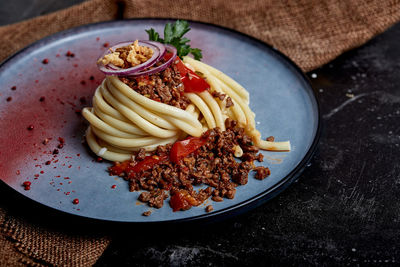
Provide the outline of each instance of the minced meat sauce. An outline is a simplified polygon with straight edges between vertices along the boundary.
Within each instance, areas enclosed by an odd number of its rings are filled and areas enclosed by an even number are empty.
[[[253,144],[250,137],[246,135],[243,128],[237,126],[237,122],[228,118],[225,122],[227,131],[222,131],[218,128],[211,129],[204,133],[201,138],[205,142],[202,146],[176,163],[170,161],[171,144],[158,147],[156,151],[146,154],[143,149],[136,153],[134,160],[114,164],[109,170],[111,175],[118,175],[129,181],[129,191],[145,190],[139,195],[139,200],[148,203],[150,207],[161,208],[165,200],[170,196],[170,205],[174,211],[186,210],[199,205],[209,198],[216,202],[223,201],[224,198],[233,199],[236,193],[236,186],[247,184],[249,171],[256,170],[256,179],[263,179],[271,173],[267,167],[255,167],[254,160],[263,161],[263,155],[258,153],[258,149]],[[237,144],[244,150],[240,162],[235,160],[234,154]],[[193,185],[207,185],[198,191],[194,190]]]
[[[142,95],[147,97],[153,100],[167,104],[178,108],[185,109],[190,104],[190,100],[184,96],[184,87],[181,81],[181,77],[174,63],[173,63],[164,70],[158,73],[152,75],[135,77],[121,77],[120,80],[129,86],[134,90]],[[161,65],[164,62],[162,61],[155,63],[155,66]]]

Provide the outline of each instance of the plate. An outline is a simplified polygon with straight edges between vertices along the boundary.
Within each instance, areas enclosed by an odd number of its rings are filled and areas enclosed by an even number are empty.
[[[272,175],[261,181],[255,179],[251,173],[247,185],[238,187],[234,200],[227,199],[219,203],[209,200],[204,204],[183,212],[173,212],[166,201],[163,208],[156,210],[138,202],[139,192],[129,192],[127,182],[120,178],[109,176],[107,172],[108,162],[97,162],[95,157],[82,142],[87,124],[79,112],[84,106],[91,106],[91,96],[104,77],[95,64],[97,58],[112,44],[122,41],[148,38],[144,30],[152,27],[163,33],[163,26],[171,20],[139,19],[91,24],[58,33],[41,40],[20,51],[5,61],[0,68],[0,129],[0,177],[8,185],[21,194],[37,202],[60,211],[76,215],[100,220],[126,222],[178,222],[226,217],[245,211],[262,203],[279,193],[297,178],[311,157],[317,143],[319,134],[319,108],[311,86],[300,70],[287,58],[273,48],[258,40],[240,33],[213,25],[194,22],[190,23],[192,29],[187,35],[193,46],[203,49],[203,61],[223,71],[245,87],[250,92],[250,107],[256,114],[257,127],[264,137],[275,136],[276,140],[291,140],[292,152],[263,152],[265,161],[261,164],[270,168]],[[214,211],[206,214],[204,207],[212,203]],[[146,218],[140,214],[150,209],[154,212]],[[22,185],[26,180],[31,183],[29,191]],[[59,148],[61,138],[65,140],[63,147]]]

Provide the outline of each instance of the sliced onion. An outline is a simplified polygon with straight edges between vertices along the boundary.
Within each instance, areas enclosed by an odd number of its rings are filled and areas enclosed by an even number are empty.
[[[159,54],[158,60],[161,60],[164,56],[166,52],[166,50],[165,45],[158,42],[145,40],[141,40],[141,42],[154,45],[158,47],[159,47],[160,51],[160,56]]]
[[[156,42],[146,41],[138,41],[138,44],[142,46],[148,46],[153,50],[153,54],[151,58],[145,62],[134,67],[129,68],[125,69],[120,68],[111,64],[105,66],[98,64],[99,70],[108,75],[127,76],[139,72],[152,66],[159,60],[161,55],[164,56],[166,50],[164,45],[160,43]],[[134,41],[129,42],[125,42],[119,43],[111,47],[111,50],[115,51],[115,49],[131,45]],[[109,50],[102,55],[103,58],[107,54],[111,53]]]
[[[175,59],[177,55],[177,51],[175,47],[171,45],[165,44],[165,48],[166,47],[168,51],[172,53],[172,57],[166,61],[166,62],[159,66],[149,69],[140,72],[136,72],[129,75],[125,75],[128,76],[135,77],[145,75],[149,75],[160,72],[164,70],[169,66],[171,65],[171,64]]]

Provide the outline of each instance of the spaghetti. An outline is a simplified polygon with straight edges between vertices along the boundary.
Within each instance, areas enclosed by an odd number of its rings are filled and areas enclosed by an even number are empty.
[[[94,153],[110,161],[122,161],[130,159],[133,151],[137,151],[143,148],[147,151],[154,151],[158,146],[173,143],[188,136],[200,137],[204,131],[217,127],[224,131],[225,127],[224,121],[228,118],[237,121],[239,126],[244,128],[257,147],[264,150],[279,151],[290,151],[290,142],[272,142],[262,140],[260,132],[255,128],[255,115],[249,107],[249,93],[240,85],[230,77],[218,70],[204,63],[189,57],[184,57],[183,61],[187,67],[200,74],[210,85],[210,89],[200,92],[186,92],[185,96],[190,100],[190,104],[184,109],[153,100],[148,97],[137,92],[116,76],[108,75],[97,89],[93,97],[93,107],[84,108],[82,114],[90,124],[86,133],[86,139],[89,146]],[[227,95],[223,98],[217,96]],[[232,104],[228,105],[229,100]]]

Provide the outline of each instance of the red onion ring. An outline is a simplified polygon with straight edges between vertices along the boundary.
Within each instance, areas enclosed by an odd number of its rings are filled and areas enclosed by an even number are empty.
[[[159,47],[160,51],[160,54],[158,60],[161,60],[164,56],[166,52],[166,49],[164,44],[154,41],[142,40],[141,41],[141,42],[153,45]]]
[[[143,40],[138,41],[141,43],[145,43],[150,45],[156,46],[159,48],[160,54],[158,58],[154,63],[153,65],[164,57],[166,50],[165,46],[161,43],[153,41]],[[109,64],[105,67],[114,70],[125,70],[127,69],[123,69],[112,64]],[[126,46],[132,44],[129,42],[122,42],[124,43],[120,43],[114,46],[112,46],[117,48],[120,47],[124,47],[122,46],[118,46],[121,44],[128,44],[124,46]],[[106,52],[103,56],[103,58],[105,54],[107,54]],[[146,61],[145,63],[147,63]]]
[[[134,73],[129,75],[125,75],[123,76],[128,76],[135,77],[145,75],[149,75],[160,72],[164,70],[169,66],[171,65],[171,64],[175,59],[177,55],[177,51],[175,47],[171,45],[165,44],[165,47],[172,53],[172,57],[166,61],[166,62],[159,66],[149,69],[139,72]]]
[[[98,64],[99,70],[108,75],[127,76],[143,70],[148,68],[152,66],[159,60],[161,55],[164,56],[165,52],[165,48],[163,44],[157,42],[145,41],[138,41],[139,45],[144,46],[148,46],[153,50],[153,54],[151,58],[145,62],[134,67],[129,68],[125,69],[120,68],[111,64],[105,66]],[[132,45],[133,41],[131,42],[126,42],[118,43],[110,48],[115,51],[116,48]],[[103,54],[101,58],[108,54],[112,53],[108,50]]]

